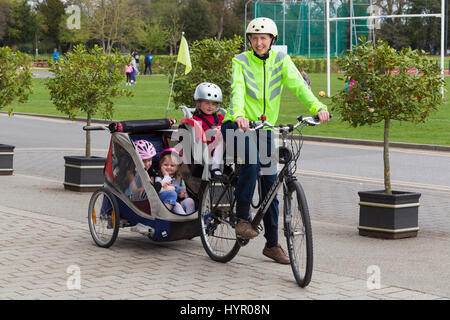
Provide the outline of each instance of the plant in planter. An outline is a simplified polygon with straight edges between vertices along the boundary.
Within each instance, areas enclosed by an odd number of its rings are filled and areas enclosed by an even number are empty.
[[[124,79],[124,66],[130,62],[130,57],[123,56],[117,53],[111,54],[104,53],[103,48],[96,46],[89,51],[82,45],[78,45],[58,62],[50,64],[50,71],[54,73],[54,78],[49,79],[46,84],[50,91],[51,99],[58,110],[66,114],[73,120],[78,113],[82,112],[87,115],[86,126],[90,126],[94,114],[100,113],[104,119],[112,119],[114,102],[113,98],[133,95],[130,90],[120,88],[120,84]],[[85,156],[66,156],[65,180],[64,185],[66,189],[78,191],[90,191],[94,190],[103,184],[102,170],[106,158],[91,156],[91,138],[90,131],[86,131]]]
[[[408,48],[398,51],[390,47],[387,42],[379,41],[374,45],[362,38],[362,43],[354,48],[346,57],[336,59],[337,63],[341,69],[345,71],[344,81],[349,85],[333,97],[333,108],[341,115],[342,119],[354,127],[384,122],[384,145],[383,149],[384,171],[384,190],[359,192],[360,200],[360,218],[359,233],[363,235],[387,238],[399,238],[415,236],[418,230],[418,210],[420,193],[392,190],[390,176],[389,147],[389,133],[392,120],[409,121],[416,123],[423,123],[431,112],[437,109],[442,100],[441,90],[445,82],[440,73],[440,69],[435,61],[425,57],[425,53]]]
[[[24,53],[18,51],[14,52],[8,47],[0,47],[0,110],[5,107],[9,106],[14,101],[16,100],[22,103],[28,100],[29,94],[32,92],[31,87],[32,74],[30,69],[31,65],[31,57]],[[14,146],[5,144],[0,144],[0,175],[13,175],[13,166]],[[8,114],[13,115],[13,107],[8,107]]]

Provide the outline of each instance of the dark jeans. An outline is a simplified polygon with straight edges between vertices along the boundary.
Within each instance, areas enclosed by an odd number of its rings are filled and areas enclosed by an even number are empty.
[[[145,64],[144,75],[145,75],[148,67],[149,70],[149,74],[152,75],[152,72],[151,63],[149,64]]]
[[[260,170],[262,171],[261,180],[262,197],[264,198],[277,178],[277,174],[267,174],[266,170],[271,171],[274,170],[268,170],[273,164],[276,171],[276,163],[272,163],[270,156],[272,150],[275,150],[274,136],[272,131],[267,131],[267,139],[260,139],[264,137],[257,134],[253,136],[249,136],[245,137],[245,152],[237,150],[239,144],[237,140],[238,136],[234,135],[234,154],[245,154],[235,190],[235,196],[238,207],[248,207],[252,200],[257,180]],[[278,245],[278,220],[279,212],[278,205],[279,203],[277,197],[275,197],[263,219],[265,233],[264,235],[267,241],[267,247],[272,247]],[[229,121],[224,123],[221,127],[222,134],[225,142],[225,148],[230,147],[232,142],[226,142],[227,136],[226,130],[231,129],[236,132],[237,126],[234,122]],[[250,212],[241,212],[237,209],[239,218],[250,220]],[[260,154],[264,149],[262,143],[266,143],[265,147],[267,152],[266,155]]]

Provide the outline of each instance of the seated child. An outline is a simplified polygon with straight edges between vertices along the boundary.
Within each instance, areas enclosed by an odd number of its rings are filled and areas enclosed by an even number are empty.
[[[220,169],[220,164],[222,164],[223,158],[223,141],[220,130],[224,116],[217,113],[218,109],[218,104],[222,102],[222,92],[219,86],[212,83],[203,82],[197,86],[194,95],[194,100],[196,104],[196,110],[193,115],[193,118],[201,123],[204,131],[215,130],[218,132],[208,142],[209,149],[212,150],[213,154],[211,169],[211,179],[222,179],[222,173]]]
[[[183,186],[183,182],[178,171],[179,167],[182,163],[180,155],[178,151],[174,149],[166,149],[160,154],[159,167],[160,169],[159,176],[155,177],[155,188],[159,193],[159,197],[169,210],[177,214],[188,215],[195,211],[195,201],[191,198],[187,197],[186,191]],[[177,202],[177,199],[180,199],[181,203]]]
[[[139,177],[135,172],[129,172],[128,176],[130,184],[128,188],[123,192],[133,201],[137,201],[142,200],[147,198],[147,196],[142,185],[141,179]],[[145,140],[139,140],[134,142],[136,148],[143,162],[145,170],[148,171],[152,164],[152,158],[156,155],[156,151],[152,143]]]

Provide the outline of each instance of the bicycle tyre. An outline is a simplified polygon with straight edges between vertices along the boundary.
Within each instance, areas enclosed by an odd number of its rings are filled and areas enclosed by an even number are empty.
[[[120,224],[120,215],[115,197],[110,191],[102,187],[94,192],[90,200],[88,210],[88,222],[91,235],[94,241],[99,247],[108,248],[114,243],[118,235]]]
[[[212,213],[211,210],[215,205],[214,200],[215,184],[211,182],[203,182],[200,193],[199,219],[199,223],[201,231],[201,238],[202,244],[209,257],[215,261],[225,263],[233,259],[236,255],[240,248],[235,235],[233,218],[230,213],[230,208],[227,212],[223,212],[220,217]],[[227,199],[230,201],[233,199]]]
[[[293,181],[288,186],[288,194],[284,196],[284,232],[286,237],[289,256],[292,269],[295,278],[298,285],[303,288],[307,286],[311,280],[313,268],[313,245],[311,224],[309,214],[306,198],[301,184],[297,181]]]

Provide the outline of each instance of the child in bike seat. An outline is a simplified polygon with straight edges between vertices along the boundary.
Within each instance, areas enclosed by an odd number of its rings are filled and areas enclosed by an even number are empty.
[[[155,188],[159,193],[159,197],[169,210],[175,213],[183,215],[189,215],[195,211],[195,203],[193,199],[187,196],[184,183],[178,171],[179,168],[182,162],[179,152],[175,149],[167,149],[162,151],[159,162],[159,175],[155,177]],[[177,202],[178,199],[181,202]]]
[[[223,141],[220,129],[224,116],[217,113],[218,109],[218,104],[222,102],[222,92],[219,86],[212,83],[203,82],[197,86],[194,95],[194,100],[196,104],[196,110],[193,115],[193,119],[200,122],[204,131],[213,130],[217,131],[208,142],[208,148],[212,154],[211,177],[213,179],[221,179],[222,177],[220,166],[223,160]]]

